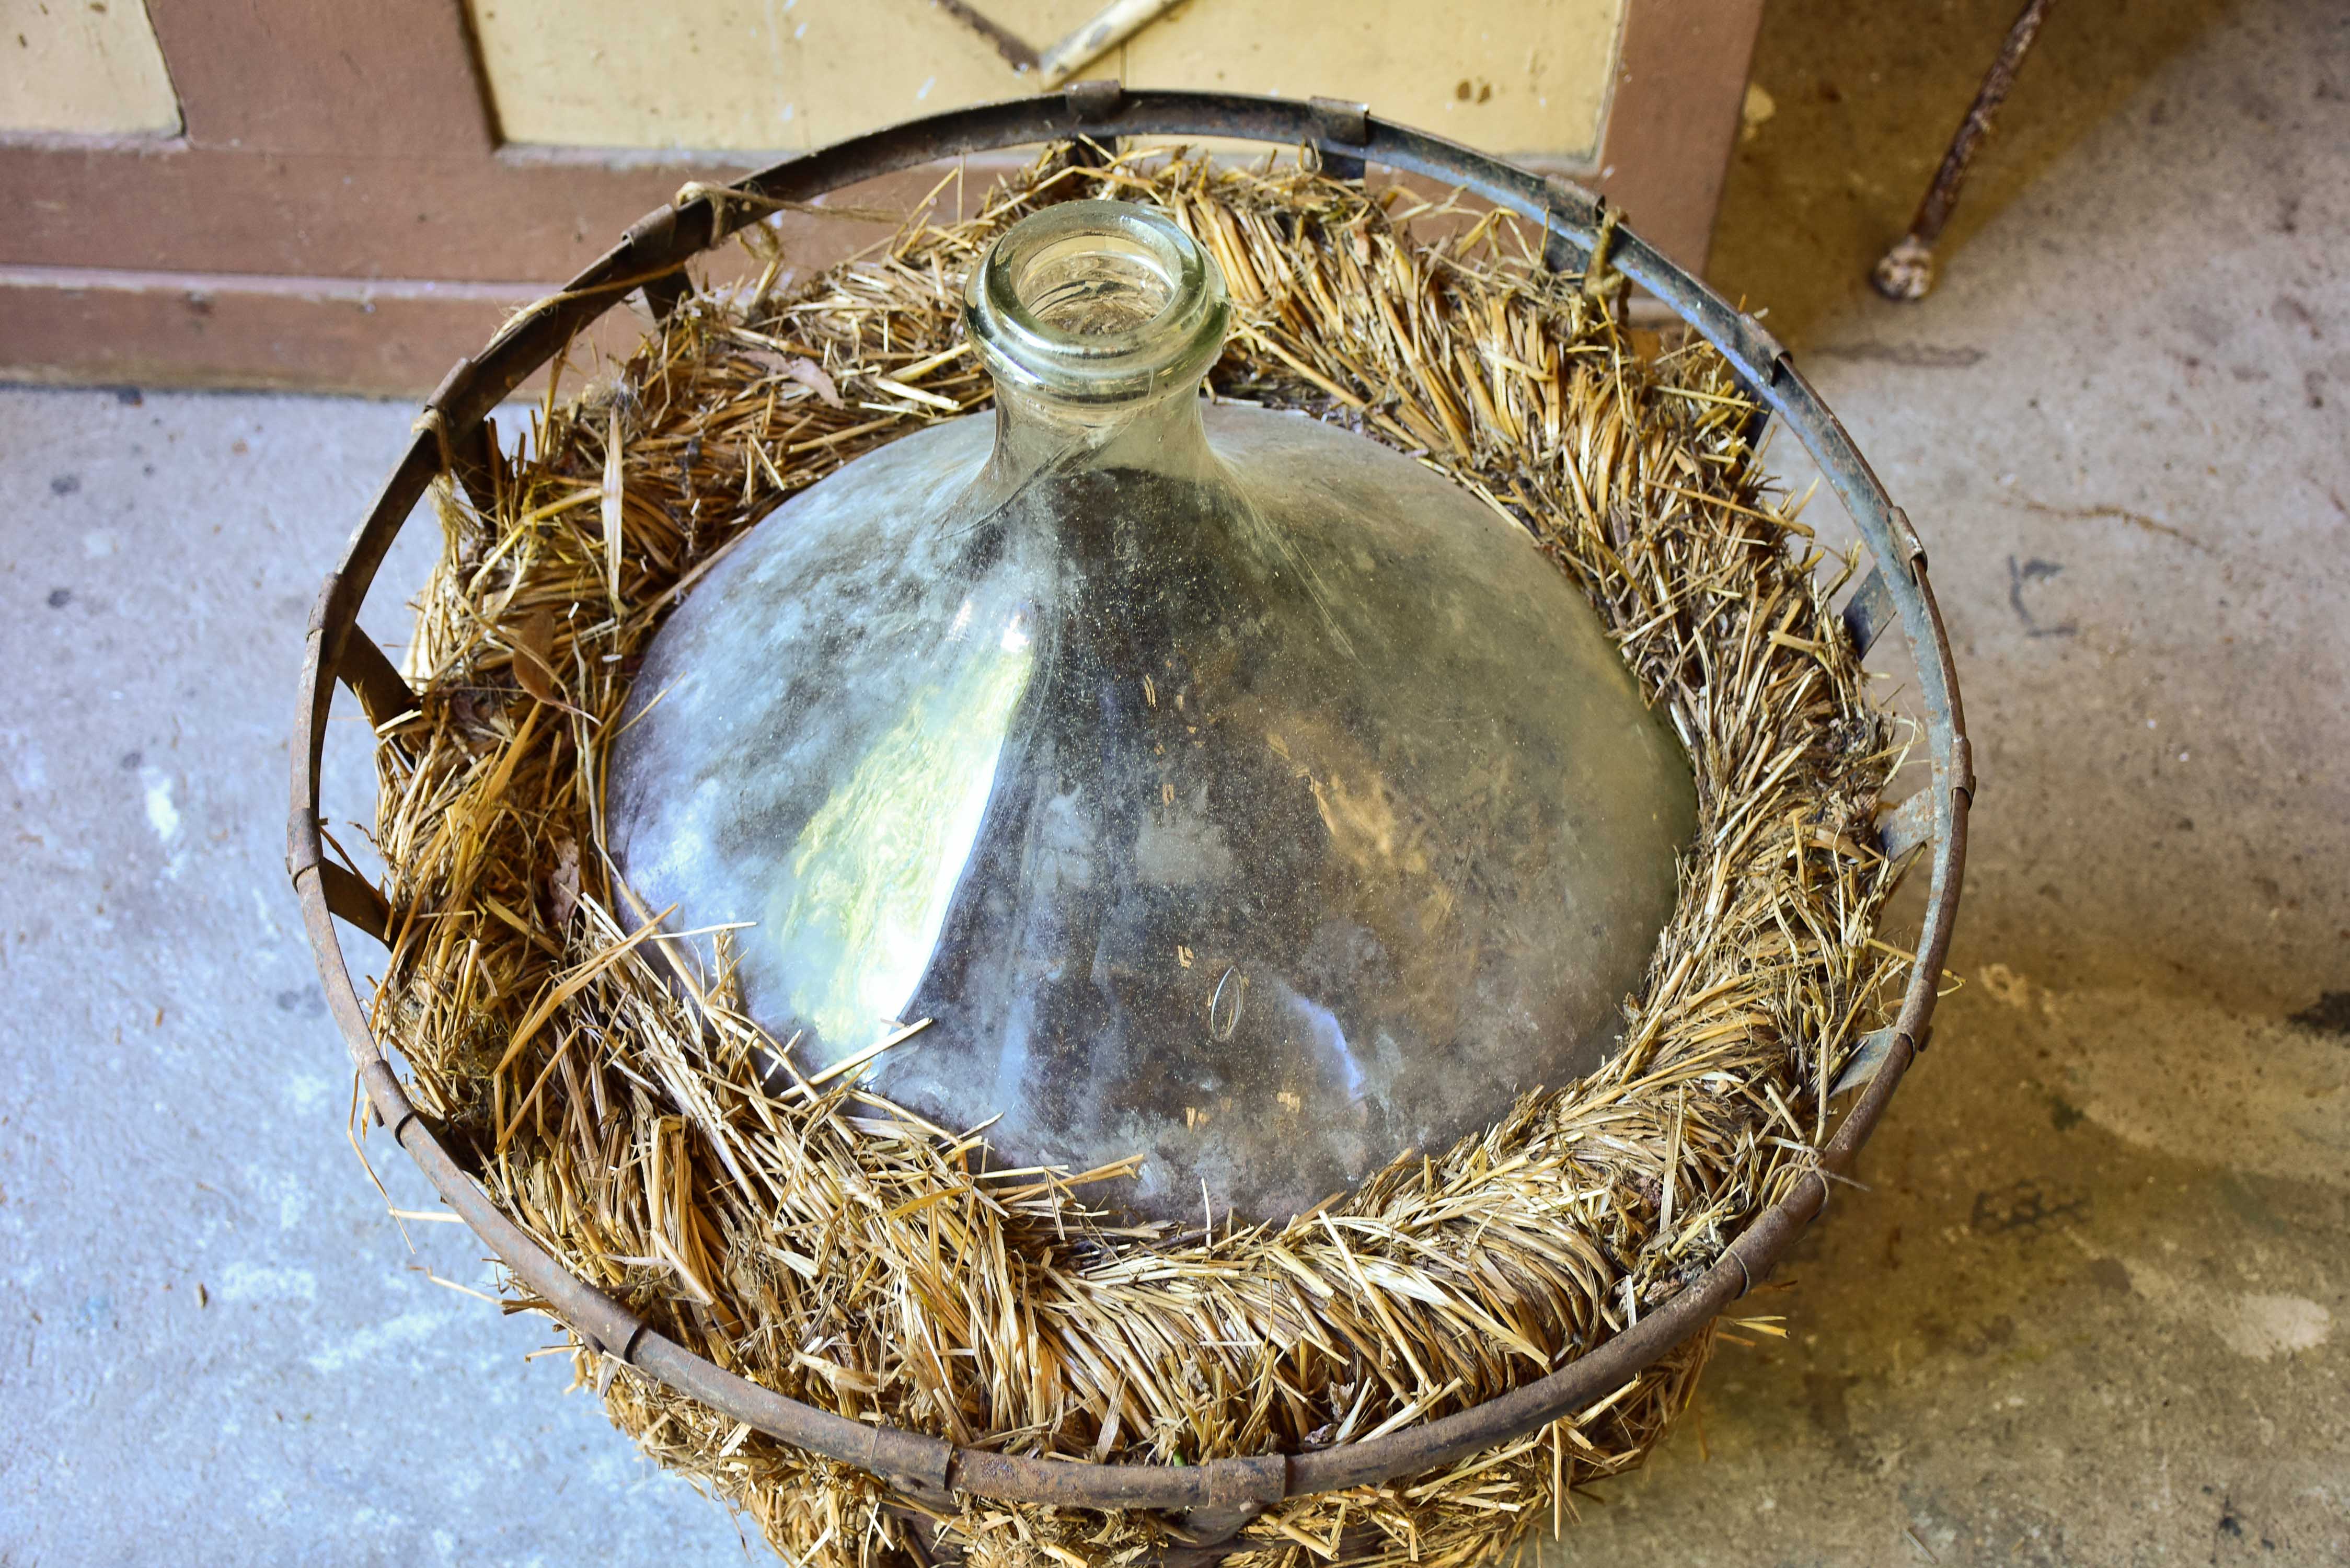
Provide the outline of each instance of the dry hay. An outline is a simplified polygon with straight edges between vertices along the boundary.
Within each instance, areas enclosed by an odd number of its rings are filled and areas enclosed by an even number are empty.
[[[772,253],[755,286],[692,298],[612,376],[544,414],[480,511],[442,493],[446,545],[409,659],[422,711],[385,734],[378,840],[390,866],[394,946],[372,1022],[412,1070],[411,1096],[504,1210],[567,1266],[689,1348],[772,1389],[845,1415],[1013,1452],[1165,1464],[1346,1443],[1467,1407],[1555,1369],[1673,1296],[1812,1164],[1830,1123],[1829,1085],[1907,963],[1872,933],[1894,879],[1868,829],[1893,748],[1814,575],[1808,531],[1763,491],[1749,442],[1753,406],[1710,348],[1635,355],[1615,322],[1613,279],[1546,275],[1506,219],[1422,244],[1402,221],[1431,213],[1289,168],[1218,171],[1201,161],[1080,169],[1053,154],[957,223],[921,213],[879,250],[787,289]],[[678,995],[650,951],[662,938],[599,850],[599,779],[639,655],[681,589],[777,501],[906,430],[985,406],[988,391],[958,326],[961,276],[1003,224],[1045,202],[1097,192],[1159,202],[1220,259],[1237,310],[1216,393],[1306,410],[1417,453],[1527,525],[1598,605],[1652,701],[1664,704],[1696,763],[1701,830],[1618,1057],[1589,1079],[1525,1098],[1485,1136],[1400,1159],[1349,1197],[1281,1228],[1153,1231],[1087,1209],[1082,1174],[988,1169],[981,1140],[928,1126],[838,1075],[769,1094],[753,1063],[763,1038],[728,989]],[[1434,1475],[1295,1501],[1255,1521],[1242,1542],[1250,1568],[1363,1556],[1445,1565],[1485,1557],[1573,1512],[1572,1488],[1636,1465],[1688,1399],[1711,1331],[1569,1420]],[[647,1451],[745,1511],[792,1560],[836,1566],[902,1555],[910,1525],[872,1477],[785,1448],[580,1346],[577,1369]],[[986,1564],[1127,1564],[1170,1539],[1162,1520],[962,1498],[942,1542]]]

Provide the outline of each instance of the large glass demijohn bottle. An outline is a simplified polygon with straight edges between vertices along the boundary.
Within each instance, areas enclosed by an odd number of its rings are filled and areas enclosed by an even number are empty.
[[[609,838],[633,890],[676,929],[748,920],[733,940],[745,1005],[806,1075],[869,1048],[900,1022],[934,1022],[873,1064],[874,1089],[953,1130],[986,1122],[998,1163],[1088,1170],[1137,1153],[1143,1166],[1104,1195],[1150,1217],[1284,1218],[1356,1183],[1409,1148],[1430,1150],[1492,1121],[1530,1087],[1561,1085],[1603,1062],[1677,894],[1677,857],[1695,828],[1691,772],[1577,591],[1522,529],[1413,459],[1303,415],[1206,402],[1201,381],[1221,351],[1230,310],[1214,261],[1156,209],[1089,200],[1051,206],[1007,229],[968,280],[966,327],[996,387],[995,411],[930,426],[862,457],[775,510],[694,588],[652,642],[611,760]]]

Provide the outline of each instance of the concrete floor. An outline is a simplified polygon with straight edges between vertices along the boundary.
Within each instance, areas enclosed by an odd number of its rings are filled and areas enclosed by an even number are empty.
[[[1983,781],[1968,892],[1938,1036],[1845,1195],[1786,1272],[1791,1341],[1721,1353],[1690,1422],[1646,1472],[1612,1487],[1557,1555],[1630,1564],[2350,1562],[2350,21],[2325,1],[2060,8],[1981,171],[1934,298],[1897,309],[1851,286],[1906,213],[2012,0],[1935,6],[1777,5],[1767,21],[1756,77],[1774,108],[1740,151],[1715,274],[1773,315],[1925,535],[1955,640]],[[343,1137],[347,1086],[283,877],[284,737],[308,597],[408,429],[404,408],[285,398],[0,390],[0,745],[7,841],[0,889],[0,1564],[740,1562],[743,1549],[724,1513],[641,1463],[555,1362],[524,1362],[547,1334],[441,1283],[484,1284],[478,1251],[454,1226],[391,1227]],[[331,784],[340,816],[364,816],[369,778],[348,745]],[[377,1167],[402,1207],[423,1207],[422,1185],[394,1155]]]

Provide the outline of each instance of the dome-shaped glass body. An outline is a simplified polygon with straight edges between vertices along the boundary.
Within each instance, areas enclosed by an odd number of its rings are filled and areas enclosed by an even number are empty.
[[[1688,761],[1649,712],[1592,609],[1523,531],[1420,462],[1301,415],[1203,403],[1198,383],[1221,349],[1228,309],[1212,261],[1161,215],[1129,204],[1086,201],[1051,207],[1008,230],[970,280],[967,325],[998,389],[996,414],[941,423],[872,452],[777,509],[702,581],[653,641],[611,762],[609,837],[631,886],[676,929],[752,921],[734,940],[745,1003],[806,1075],[869,1048],[899,1022],[935,1021],[874,1064],[875,1089],[954,1130],[986,1123],[1000,1162],[1087,1171],[1136,1153],[1145,1164],[1114,1196],[1148,1214],[1261,1217],[1295,1213],[1390,1161],[1488,1124],[1529,1087],[1559,1085],[1601,1063],[1677,895],[1676,861],[1695,824]]]

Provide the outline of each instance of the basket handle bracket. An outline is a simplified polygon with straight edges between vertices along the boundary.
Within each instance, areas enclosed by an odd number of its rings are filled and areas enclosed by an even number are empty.
[[[1360,150],[1369,145],[1367,105],[1354,101],[1318,97],[1310,99],[1315,144],[1323,173],[1329,178],[1352,182],[1363,181],[1366,173],[1366,161]]]

